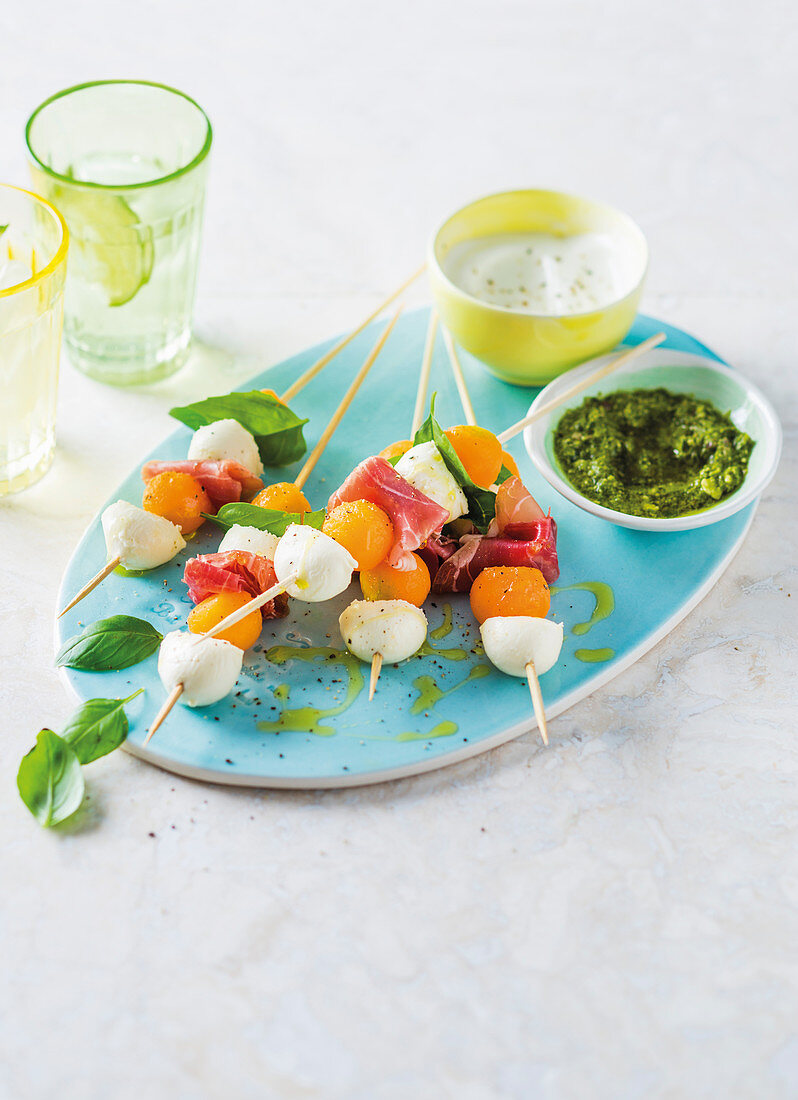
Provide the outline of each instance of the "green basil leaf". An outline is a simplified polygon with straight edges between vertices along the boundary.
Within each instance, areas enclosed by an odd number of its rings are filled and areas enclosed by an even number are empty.
[[[301,419],[289,408],[268,394],[257,390],[242,393],[237,392],[205,399],[184,407],[174,407],[169,414],[194,430],[222,419],[235,419],[255,437],[263,463],[267,466],[279,466],[291,464],[303,456],[307,449],[302,429],[308,419]]]
[[[75,813],[83,801],[85,786],[78,758],[73,749],[60,737],[51,730],[44,728],[38,733],[36,744],[21,761],[17,777],[18,790],[24,803],[42,826],[49,826],[57,824]]]
[[[121,745],[128,735],[128,721],[124,709],[124,705],[140,694],[143,688],[126,699],[92,699],[85,702],[74,712],[61,732],[61,738],[70,745],[82,765],[87,764],[109,753]]]
[[[485,533],[495,515],[495,494],[489,490],[463,488],[469,505],[468,517],[481,532]]]
[[[140,662],[158,649],[163,636],[148,622],[131,616],[116,615],[98,621],[85,628],[83,632],[67,640],[57,655],[56,666],[70,667],[87,671],[108,671],[124,669]]]
[[[478,488],[469,476],[452,445],[435,418],[435,406],[437,393],[433,393],[431,398],[429,415],[414,436],[413,445],[431,441],[435,443],[452,475],[462,488],[470,487]]]
[[[250,526],[282,537],[289,525],[293,523],[306,525],[320,530],[326,514],[324,509],[301,514],[269,509],[246,503],[231,503],[222,506],[215,515],[205,514],[207,518],[227,529],[235,525]]]
[[[435,418],[435,405],[437,394],[431,396],[429,416],[416,433],[412,445],[432,441],[440,452],[450,472],[464,492],[469,505],[468,516],[481,533],[485,533],[495,514],[495,494],[476,485],[469,476],[452,445]]]
[[[500,485],[513,476],[512,471],[502,464],[499,474],[496,479],[496,484]]]

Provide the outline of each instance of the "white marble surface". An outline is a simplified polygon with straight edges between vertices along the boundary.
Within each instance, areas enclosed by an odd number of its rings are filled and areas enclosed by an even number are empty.
[[[63,369],[57,465],[37,488],[0,504],[0,700],[4,748],[0,761],[0,1096],[3,1100],[183,1098],[564,1098],[796,1097],[798,1092],[798,819],[796,723],[796,223],[796,13],[789,1],[543,3],[413,0],[400,4],[144,2],[137,5],[44,1],[0,7],[0,178],[23,182],[22,127],[28,110],[53,89],[100,75],[140,75],[181,85],[207,106],[217,130],[196,327],[206,347],[182,376],[151,392],[115,393]],[[128,468],[168,430],[167,407],[211,383],[215,389],[350,324],[418,262],[432,224],[460,202],[490,189],[529,184],[561,186],[614,201],[641,221],[653,252],[645,309],[694,331],[753,377],[779,406],[786,432],[785,456],[744,547],[716,589],[673,634],[614,682],[552,723],[552,748],[542,752],[534,735],[452,769],[376,788],[324,795],[235,791],[180,780],[117,753],[90,768],[91,821],[78,835],[40,831],[15,795],[16,765],[40,726],[62,724],[71,706],[52,667],[51,622],[59,576],[86,521]]]

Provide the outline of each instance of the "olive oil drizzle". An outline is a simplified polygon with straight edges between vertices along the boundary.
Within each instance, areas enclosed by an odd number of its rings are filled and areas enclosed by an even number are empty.
[[[610,585],[604,582],[591,582],[587,581],[561,586],[551,586],[550,590],[552,594],[563,591],[578,590],[588,591],[593,597],[595,602],[592,614],[587,621],[575,624],[571,629],[572,634],[579,636],[585,635],[598,623],[609,617],[615,609],[614,592]],[[579,660],[588,663],[599,663],[612,659],[615,655],[615,650],[609,647],[594,649],[582,648],[575,650],[574,656]]]
[[[604,582],[595,582],[585,581],[563,586],[551,586],[549,591],[553,594],[561,591],[580,590],[588,591],[594,598],[595,602],[593,611],[589,619],[585,622],[575,624],[572,628],[572,633],[579,636],[586,634],[594,626],[611,615],[615,607],[614,592],[610,585]]]
[[[486,664],[478,664],[470,670],[466,677],[447,690],[441,689],[436,683],[431,676],[425,675],[420,676],[413,680],[413,686],[418,694],[410,709],[411,715],[418,715],[432,708],[442,699],[447,697],[464,686],[470,681],[482,678],[488,675],[490,671],[490,666]]]
[[[349,708],[363,689],[365,683],[360,660],[349,653],[330,647],[310,647],[304,648],[278,645],[266,650],[265,657],[278,666],[291,660],[322,661],[329,665],[343,666],[347,673],[348,679],[344,697],[340,703],[328,708],[307,706],[288,709],[284,707],[276,719],[259,721],[258,729],[264,732],[298,731],[310,733],[316,736],[333,736],[336,732],[334,727],[322,724],[323,720],[339,715]],[[273,690],[274,697],[281,702],[288,702],[290,698],[290,684],[281,684]]]
[[[446,720],[439,723],[433,729],[426,733],[419,733],[412,731],[403,732],[394,739],[399,742],[422,741],[427,741],[441,737],[445,737],[450,736],[458,731],[459,726],[455,722]]]
[[[449,635],[453,628],[452,606],[448,603],[443,606],[443,621],[441,625],[429,632],[429,637],[436,641],[441,640]]]
[[[606,647],[597,649],[576,649],[574,656],[579,660],[588,663],[599,663],[607,661],[611,659],[615,656],[615,652],[612,648]]]

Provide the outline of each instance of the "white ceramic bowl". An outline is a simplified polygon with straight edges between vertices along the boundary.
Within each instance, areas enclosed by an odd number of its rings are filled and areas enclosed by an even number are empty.
[[[739,373],[707,357],[655,348],[554,409],[524,431],[524,441],[529,456],[540,473],[562,496],[592,514],[618,525],[639,530],[670,532],[692,529],[718,522],[734,514],[758,497],[773,477],[781,455],[782,431],[773,407],[760,390]],[[673,392],[682,392],[710,402],[722,411],[729,412],[736,427],[750,435],[756,443],[750,458],[747,476],[738,489],[715,505],[696,513],[670,518],[649,518],[630,515],[601,506],[582,495],[566,478],[554,454],[553,441],[556,426],[565,411],[580,405],[585,398],[622,389],[656,388],[661,386]],[[580,378],[589,374],[618,354],[617,350],[609,355],[592,360],[559,376],[542,390],[530,407],[530,412],[569,388]]]

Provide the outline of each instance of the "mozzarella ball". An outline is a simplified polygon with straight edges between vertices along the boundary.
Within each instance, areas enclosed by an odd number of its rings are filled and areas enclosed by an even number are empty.
[[[170,692],[180,683],[184,688],[179,700],[186,705],[193,707],[207,706],[224,698],[234,687],[242,667],[243,651],[238,647],[226,641],[174,630],[166,636],[160,646],[158,662],[158,671],[165,688]]]
[[[468,513],[468,503],[463,491],[449,470],[439,450],[433,442],[429,441],[412,447],[400,458],[395,467],[396,471],[420,492],[449,511],[449,522]]]
[[[539,676],[551,669],[557,661],[563,644],[563,625],[548,619],[529,616],[490,617],[481,624],[481,634],[486,656],[499,670],[508,675],[526,678],[526,663],[532,660]]]
[[[155,568],[171,560],[186,544],[178,527],[168,520],[124,501],[120,500],[106,508],[102,514],[101,520],[109,558],[118,557],[125,568],[133,570],[146,570]]]
[[[369,662],[378,652],[386,663],[394,663],[407,659],[417,652],[427,636],[427,618],[421,609],[403,600],[363,601],[354,600],[339,616],[339,627],[344,641],[348,649],[361,660]]]
[[[244,551],[258,555],[273,561],[279,538],[273,534],[253,527],[235,524],[229,529],[224,536],[218,548],[219,552],[238,550]]]
[[[298,578],[286,587],[286,591],[294,598],[308,602],[319,602],[327,600],[343,592],[349,585],[353,571],[357,566],[357,561],[344,547],[322,532],[308,525],[290,524],[278,544],[273,561],[278,580],[283,580],[293,573],[299,573]]]
[[[222,419],[211,424],[203,426],[195,431],[188,451],[188,459],[217,461],[224,460],[231,460],[241,464],[254,475],[259,476],[263,471],[263,466],[256,441],[253,435],[234,419]]]

